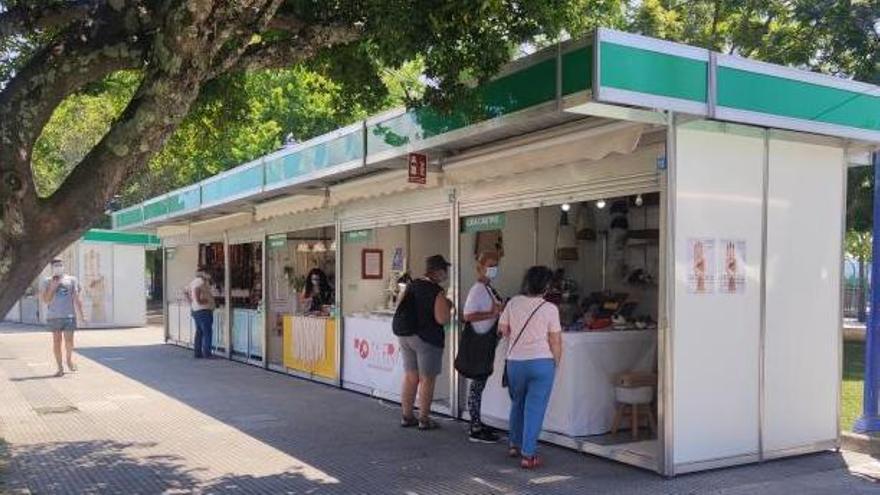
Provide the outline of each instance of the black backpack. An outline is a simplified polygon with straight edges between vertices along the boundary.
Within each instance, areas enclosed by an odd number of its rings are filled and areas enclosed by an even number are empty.
[[[406,290],[402,299],[397,306],[393,319],[392,326],[393,333],[397,336],[411,336],[417,334],[418,328],[418,320],[416,304],[416,298],[411,290]]]

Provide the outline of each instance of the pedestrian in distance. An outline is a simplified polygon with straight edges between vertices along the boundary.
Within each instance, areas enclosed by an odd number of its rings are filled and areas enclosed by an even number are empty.
[[[47,308],[47,326],[52,331],[53,339],[53,351],[57,367],[55,377],[61,377],[64,373],[62,354],[62,337],[64,343],[66,360],[68,368],[71,372],[78,370],[73,361],[74,339],[74,332],[77,327],[77,322],[84,323],[85,319],[83,315],[81,295],[82,288],[76,278],[65,273],[64,261],[58,257],[51,261],[51,275],[40,282],[40,298]]]
[[[195,277],[189,285],[184,295],[191,308],[191,313],[196,329],[194,341],[194,355],[195,359],[204,358],[210,358],[212,354],[213,326],[213,315],[215,307],[215,299],[212,291],[211,276],[206,266],[201,266],[197,271]]]
[[[394,318],[393,329],[398,338],[405,373],[401,394],[402,413],[401,426],[406,427],[418,426],[418,430],[430,430],[439,427],[429,416],[434,393],[436,378],[441,372],[445,339],[444,326],[450,322],[453,305],[447,296],[444,285],[448,279],[449,264],[442,255],[434,255],[427,258],[425,275],[409,283],[399,304]],[[417,394],[419,399],[419,418],[414,413],[415,401]]]
[[[506,374],[510,397],[512,402],[509,418],[509,453],[511,457],[521,457],[520,467],[529,470],[542,464],[536,452],[539,436],[552,389],[556,369],[562,356],[561,324],[557,307],[545,301],[544,296],[552,284],[553,274],[549,268],[542,266],[533,266],[526,272],[523,283],[522,294],[514,297],[507,304],[499,319],[499,333],[507,339]]]

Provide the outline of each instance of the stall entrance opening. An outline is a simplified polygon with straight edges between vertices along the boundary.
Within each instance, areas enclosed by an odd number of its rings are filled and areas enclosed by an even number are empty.
[[[263,247],[260,241],[238,244],[230,244],[229,249],[230,290],[229,294],[232,311],[231,344],[231,352],[233,359],[262,364],[263,356],[263,342],[264,338],[262,270],[263,264]]]
[[[268,366],[272,369],[311,379],[333,383],[337,382],[336,321],[335,283],[336,277],[336,248],[335,227],[328,226],[268,236],[267,265],[268,326],[267,353]]]
[[[392,318],[402,289],[408,281],[424,275],[426,258],[438,254],[449,260],[450,251],[449,220],[442,220],[345,232],[342,239],[342,300],[344,319],[342,382],[343,387],[399,403],[404,371],[398,338],[392,331]],[[452,325],[447,325],[446,332],[442,373],[436,379],[432,410],[448,414],[452,412],[449,357],[452,351],[453,336]]]
[[[558,306],[563,335],[563,352],[544,422],[542,439],[567,447],[622,460],[651,469],[657,469],[659,459],[657,391],[658,387],[658,329],[662,264],[660,252],[661,226],[661,194],[653,190],[639,194],[603,198],[462,217],[460,233],[461,289],[461,312],[469,290],[477,280],[476,261],[482,253],[494,253],[499,259],[499,272],[492,284],[505,300],[520,293],[523,275],[530,266],[543,265],[554,270],[555,278],[545,299]],[[506,430],[510,406],[509,392],[500,385],[507,344],[503,339],[497,351],[493,373],[484,391],[481,413],[483,422]],[[460,401],[465,414],[464,395],[468,383],[462,383]]]

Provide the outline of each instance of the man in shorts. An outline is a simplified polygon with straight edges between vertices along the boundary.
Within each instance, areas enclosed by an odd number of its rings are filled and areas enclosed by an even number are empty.
[[[405,373],[401,394],[402,412],[401,425],[405,427],[418,426],[419,430],[428,430],[436,428],[437,424],[429,418],[436,379],[442,369],[443,352],[445,341],[444,326],[450,321],[453,304],[447,297],[443,285],[448,279],[448,271],[450,264],[440,255],[433,255],[426,260],[426,275],[411,282],[407,287],[405,297],[415,297],[415,302],[412,306],[417,324],[415,334],[398,337]],[[414,405],[417,392],[419,396],[419,419],[414,416]]]
[[[77,320],[84,322],[81,297],[81,286],[76,278],[66,274],[63,260],[56,258],[51,261],[52,274],[40,283],[40,298],[47,307],[47,325],[53,335],[53,350],[57,366],[56,377],[63,376],[64,372],[62,364],[62,335],[64,340],[68,369],[72,372],[77,370],[72,359],[74,344],[74,331],[77,326]]]

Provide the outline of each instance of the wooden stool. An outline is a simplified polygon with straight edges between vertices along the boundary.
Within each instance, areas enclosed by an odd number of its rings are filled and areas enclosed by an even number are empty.
[[[632,437],[634,441],[638,439],[641,412],[652,434],[656,434],[656,421],[653,411],[654,388],[657,379],[656,374],[643,372],[633,372],[619,374],[615,379],[615,397],[617,406],[612,428],[612,434],[616,434],[625,417],[629,415]]]

